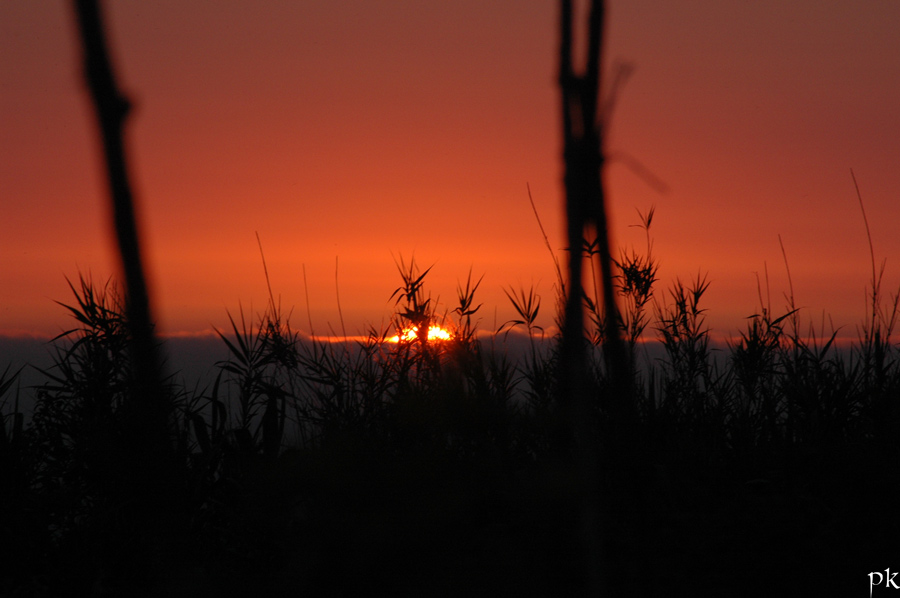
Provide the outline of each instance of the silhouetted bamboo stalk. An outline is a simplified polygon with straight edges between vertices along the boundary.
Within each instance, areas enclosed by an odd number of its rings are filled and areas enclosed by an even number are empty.
[[[131,334],[134,365],[135,399],[148,404],[161,402],[159,358],[153,332],[148,289],[142,262],[138,231],[124,145],[123,128],[131,105],[117,87],[105,41],[102,15],[96,0],[74,0],[82,43],[85,79],[92,98],[102,140],[114,225],[125,281],[127,322]]]
[[[172,429],[169,421],[172,405],[162,386],[160,360],[153,332],[149,295],[144,273],[123,136],[123,130],[130,104],[117,87],[105,41],[102,14],[96,0],[75,0],[74,4],[83,50],[84,74],[93,102],[102,141],[114,224],[125,282],[126,301],[125,305],[132,364],[132,385],[129,398],[122,406],[122,417],[112,434],[119,439],[113,450],[117,469],[108,475],[116,477],[112,486],[116,495],[111,499],[125,510],[121,521],[145,541],[137,551],[150,550],[149,555],[159,556],[159,543],[149,538],[165,536],[177,499],[177,471]],[[109,544],[102,547],[107,557],[117,562],[125,558],[116,569],[122,580],[127,580],[135,567],[142,568],[144,557],[122,557],[120,542],[135,543],[116,521],[107,526]]]
[[[598,98],[601,87],[600,64],[601,41],[605,11],[602,2],[593,2],[590,10],[587,66],[583,76],[575,75],[572,65],[572,0],[562,0],[562,48],[560,68],[560,85],[562,93],[566,198],[570,288],[566,298],[566,329],[570,340],[583,338],[583,284],[582,249],[586,235],[595,235],[605,313],[604,322],[604,353],[611,380],[625,384],[621,389],[627,391],[628,356],[619,329],[619,316],[615,295],[603,182],[602,122],[598,122]],[[627,392],[619,392],[613,401],[625,404],[630,398]]]
[[[602,122],[598,117],[598,102],[601,89],[601,52],[605,15],[605,3],[593,0],[589,11],[586,66],[583,74],[577,76],[572,65],[573,41],[573,4],[571,0],[561,0],[561,44],[559,81],[562,97],[568,254],[568,283],[561,354],[561,389],[563,398],[570,403],[573,430],[584,477],[584,526],[588,563],[589,591],[594,594],[613,585],[605,568],[610,564],[609,542],[601,540],[601,534],[608,532],[610,519],[621,515],[622,504],[632,498],[633,484],[629,480],[636,456],[633,449],[636,418],[630,363],[620,334],[618,309],[616,305],[603,182]],[[596,430],[591,424],[595,393],[589,373],[584,323],[583,250],[586,238],[594,240],[601,278],[604,314],[603,349],[609,390],[604,396],[603,408],[609,419],[602,452]],[[598,487],[602,478],[605,487]]]

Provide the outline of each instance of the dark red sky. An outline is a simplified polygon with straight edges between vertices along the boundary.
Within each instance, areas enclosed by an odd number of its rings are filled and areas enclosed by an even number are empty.
[[[560,140],[555,80],[556,3],[545,0],[426,2],[109,1],[108,22],[120,79],[137,106],[130,124],[129,145],[161,329],[169,333],[202,331],[225,322],[225,309],[265,305],[266,290],[255,234],[262,238],[273,286],[302,328],[306,321],[302,270],[305,264],[312,315],[321,332],[337,322],[334,260],[338,257],[340,297],[349,333],[379,324],[390,315],[389,295],[399,285],[394,256],[433,265],[430,289],[451,310],[456,281],[472,269],[483,279],[483,326],[489,328],[511,316],[501,287],[535,284],[551,314],[554,272],[527,200],[528,182],[554,247],[563,247]],[[640,244],[635,210],[657,206],[653,234],[663,284],[708,271],[710,322],[725,334],[757,309],[755,272],[769,271],[773,308],[780,309],[787,286],[778,235],[784,239],[798,304],[817,322],[824,310],[852,334],[865,309],[865,286],[871,274],[865,231],[850,174],[853,167],[865,199],[878,260],[887,258],[887,288],[897,289],[900,252],[900,35],[900,4],[894,0],[761,2],[647,0],[609,3],[608,58],[630,61],[637,69],[620,97],[609,140],[609,153],[636,158],[669,186],[661,195],[615,158],[608,171],[616,243]],[[68,300],[65,278],[89,271],[100,280],[114,272],[99,160],[68,4],[57,0],[0,3],[0,332],[57,333],[67,322],[53,299]]]

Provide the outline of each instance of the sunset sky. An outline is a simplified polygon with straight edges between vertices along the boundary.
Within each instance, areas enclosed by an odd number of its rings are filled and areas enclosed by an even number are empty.
[[[127,143],[160,331],[168,334],[201,332],[227,323],[226,310],[265,307],[267,290],[255,234],[261,237],[272,285],[298,328],[306,328],[305,267],[312,320],[320,333],[339,328],[335,273],[348,334],[388,321],[400,257],[433,267],[428,288],[447,310],[454,308],[456,280],[481,276],[482,327],[493,328],[512,316],[503,288],[535,285],[544,300],[544,325],[550,325],[555,273],[528,200],[527,183],[555,250],[563,249],[561,138],[556,74],[557,1],[535,0],[217,2],[123,0],[104,3],[119,82],[134,102]],[[865,230],[850,172],[854,170],[866,205],[877,261],[887,259],[885,291],[896,292],[900,277],[900,6],[898,0],[690,0],[610,1],[606,60],[633,64],[634,74],[621,92],[608,137],[608,186],[615,245],[644,247],[635,212],[657,206],[652,232],[663,292],[672,280],[709,273],[709,323],[725,335],[757,310],[757,277],[768,270],[773,308],[781,312],[788,287],[778,234],[783,238],[798,306],[817,323],[825,312],[852,337],[863,318],[871,269]],[[117,271],[95,128],[82,79],[72,9],[62,0],[0,2],[0,334],[56,334],[69,324],[57,301],[70,300],[65,278],[89,272],[100,282]],[[662,194],[627,165],[636,160],[669,188]]]

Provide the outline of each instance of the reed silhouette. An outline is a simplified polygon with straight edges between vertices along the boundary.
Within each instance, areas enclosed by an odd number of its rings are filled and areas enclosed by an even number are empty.
[[[399,258],[395,310],[389,325],[343,343],[295,329],[275,299],[262,258],[270,301],[261,313],[233,312],[229,329],[216,332],[228,356],[215,364],[216,378],[205,387],[166,371],[166,342],[155,339],[133,215],[121,221],[124,287],[112,279],[99,284],[86,275],[71,283],[72,298],[60,304],[75,323],[49,345],[54,359],[35,388],[20,388],[18,371],[0,369],[0,568],[0,595],[35,596],[191,595],[210,596],[523,594],[528,595],[849,595],[864,591],[868,573],[896,565],[898,479],[891,474],[900,456],[900,362],[895,341],[899,296],[885,297],[875,260],[860,337],[848,348],[839,346],[837,331],[804,326],[791,290],[780,310],[762,299],[735,340],[715,345],[705,319],[706,277],[658,288],[659,257],[652,250],[653,209],[637,213],[647,246],[611,252],[604,214],[601,89],[602,2],[589,11],[587,70],[579,77],[571,72],[572,4],[562,1],[560,62],[569,227],[565,273],[541,225],[559,275],[555,300],[543,302],[532,287],[506,290],[515,316],[495,331],[480,328],[479,279],[470,271],[457,288],[457,305],[442,314],[428,292],[429,269]],[[117,213],[131,212],[121,131],[125,107],[111,77],[95,3],[76,3],[87,53],[104,64],[95,91]],[[549,303],[556,309],[554,329],[539,326],[540,308]],[[450,332],[449,339],[429,339],[423,332],[435,324]]]
[[[210,386],[199,388],[173,375],[164,382],[174,413],[181,528],[156,541],[179,561],[156,560],[133,524],[140,521],[118,486],[131,461],[121,450],[133,369],[122,293],[112,280],[100,285],[85,277],[71,285],[74,301],[64,303],[76,325],[53,342],[54,360],[37,389],[17,389],[13,370],[2,374],[3,428],[0,455],[3,470],[4,592],[66,594],[183,590],[201,595],[293,594],[299,586],[316,595],[393,591],[402,594],[495,591],[584,594],[595,588],[585,542],[583,453],[572,443],[569,404],[559,380],[562,338],[533,324],[541,303],[532,290],[510,291],[510,303],[520,314],[497,331],[479,330],[477,284],[461,282],[457,308],[442,316],[426,303],[428,278],[413,262],[400,269],[401,290],[394,323],[358,341],[338,343],[296,332],[273,301],[261,314],[237,316],[219,338],[228,353]],[[632,521],[622,518],[598,525],[599,555],[604,586],[612,594],[684,590],[700,595],[779,593],[784,589],[852,589],[855,578],[894,557],[896,478],[886,474],[900,453],[897,406],[900,372],[895,341],[896,300],[874,297],[879,316],[867,320],[852,348],[839,347],[834,332],[794,329],[796,309],[788,300],[780,313],[763,302],[736,339],[726,346],[712,344],[702,305],[708,284],[703,277],[656,292],[655,259],[623,250],[616,292],[624,308],[618,325],[624,335],[643,316],[648,326],[636,334],[632,385],[637,417],[634,433],[651,468],[643,473],[644,542],[636,548]],[[454,332],[449,341],[390,340],[414,313]],[[596,487],[599,507],[619,510],[635,489],[600,467]],[[587,368],[599,394],[610,391],[602,345],[587,345]],[[610,414],[598,399],[588,423],[602,448]],[[592,319],[587,319],[585,338],[600,339]],[[30,415],[19,406],[31,400],[36,404]],[[637,313],[652,303],[652,316]],[[651,340],[662,352],[649,354]]]

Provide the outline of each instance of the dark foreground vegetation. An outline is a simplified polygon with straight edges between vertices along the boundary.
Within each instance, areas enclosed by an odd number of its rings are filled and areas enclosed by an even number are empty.
[[[354,345],[312,340],[293,331],[273,302],[251,322],[238,315],[220,336],[230,352],[210,387],[198,388],[174,375],[166,379],[174,457],[166,457],[165,488],[140,487],[132,437],[124,435],[132,367],[118,288],[80,280],[68,309],[77,326],[52,343],[55,365],[42,373],[46,382],[33,389],[17,389],[15,371],[5,370],[0,385],[4,404],[0,454],[1,595],[18,596],[140,595],[139,587],[155,595],[581,595],[595,572],[617,593],[648,596],[688,590],[693,595],[789,595],[796,591],[863,596],[869,572],[900,567],[897,522],[900,372],[891,334],[898,309],[872,293],[871,313],[852,348],[837,348],[834,339],[801,332],[799,314],[790,304],[779,317],[762,307],[727,350],[714,355],[700,302],[707,283],[677,284],[654,298],[655,264],[651,255],[621,255],[620,326],[634,359],[633,394],[639,417],[629,455],[605,455],[638,468],[618,487],[617,477],[600,475],[599,504],[617,514],[600,525],[603,550],[595,564],[585,546],[586,487],[580,446],[615,434],[606,424],[608,377],[601,355],[601,316],[589,298],[593,402],[586,425],[573,427],[566,397],[560,395],[558,338],[544,338],[535,321],[541,301],[530,290],[508,292],[520,316],[494,335],[478,335],[475,280],[460,285],[457,309],[438,315],[425,290],[426,273],[404,264],[394,325]],[[436,322],[453,331],[452,340],[387,342],[399,328],[426,329]],[[503,339],[510,328],[527,341],[523,351],[511,352]],[[656,338],[664,351],[658,360],[646,357],[643,337]],[[19,405],[35,402],[31,417]]]

